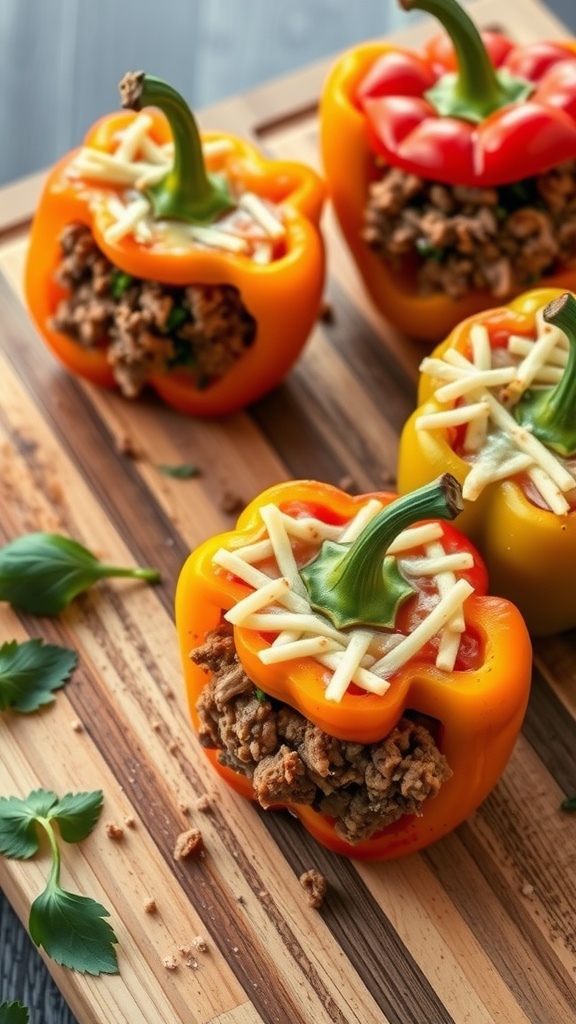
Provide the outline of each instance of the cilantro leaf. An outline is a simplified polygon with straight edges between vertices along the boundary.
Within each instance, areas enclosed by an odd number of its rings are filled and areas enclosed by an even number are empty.
[[[77,662],[77,653],[69,649],[57,645],[45,644],[39,638],[20,643],[16,641],[6,642],[0,647],[0,711],[10,709],[22,713],[30,713],[45,705],[54,702],[53,691],[63,686],[67,681]]]
[[[3,1002],[0,1006],[0,1024],[29,1024],[29,1015],[28,1010],[21,1002]]]
[[[33,941],[58,963],[82,973],[97,974],[118,972],[117,958],[113,945],[117,940],[112,927],[103,919],[110,914],[103,906],[89,897],[68,892],[60,886],[60,850],[53,824],[58,824],[62,840],[72,843],[83,840],[92,830],[102,810],[103,796],[102,791],[69,793],[59,800],[55,793],[41,789],[31,792],[25,801],[16,797],[0,798],[0,852],[10,857],[27,858],[36,853],[39,847],[38,828],[46,833],[52,855],[52,863],[46,887],[30,906],[29,931]]]
[[[103,919],[110,915],[103,906],[90,898],[68,892],[61,888],[52,877],[45,890],[34,901],[31,907],[29,921],[30,937],[57,963],[82,973],[97,975],[101,973],[113,974],[118,972],[117,960],[113,945],[117,940],[112,927]]]
[[[0,798],[0,853],[12,858],[27,859],[37,853],[39,846],[36,823],[38,817],[45,817],[57,800],[57,794],[40,790],[31,793],[26,801],[16,797]]]
[[[75,794],[68,793],[50,809],[49,819],[58,823],[61,836],[67,843],[76,843],[87,837],[93,829],[101,813],[103,802],[103,791],[95,791]]]
[[[146,568],[123,568],[102,563],[87,549],[77,542],[62,535],[42,532],[34,532],[20,536],[0,549],[0,599],[23,611],[38,615],[55,615],[62,611],[74,598],[101,579],[109,577],[126,577],[143,579],[152,582],[159,582],[160,576],[157,570]]]
[[[168,465],[162,464],[157,467],[162,474],[169,477],[177,479],[189,479],[199,476],[199,470],[197,466],[189,463],[185,463],[180,465]]]
[[[576,811],[576,796],[574,796],[569,798],[565,798],[560,805],[562,810],[572,812]]]

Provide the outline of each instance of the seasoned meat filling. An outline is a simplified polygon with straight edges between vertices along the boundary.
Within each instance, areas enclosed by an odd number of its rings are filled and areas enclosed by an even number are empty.
[[[252,780],[255,795],[263,807],[290,802],[309,805],[334,819],[337,835],[351,844],[364,840],[406,814],[420,814],[423,801],[436,793],[452,772],[428,729],[405,716],[382,742],[367,745],[341,740],[328,735],[293,709],[260,693],[244,672],[237,658],[231,626],[223,625],[208,634],[204,644],[192,653],[193,660],[212,675],[198,700],[197,709],[200,719],[200,737],[204,746],[218,749],[220,762]]]
[[[514,289],[533,286],[543,275],[576,263],[576,161],[570,161],[536,177],[496,188],[478,188],[451,186],[423,179],[396,168],[387,168],[382,177],[371,186],[362,236],[369,246],[399,270],[407,257],[417,257],[419,290],[421,294],[443,292],[455,299],[463,298],[470,290],[487,289],[498,300],[506,299]]]
[[[120,390],[128,397],[136,397],[151,376],[183,367],[192,373],[198,388],[205,388],[215,379],[224,375],[255,339],[256,323],[243,305],[237,289],[227,285],[194,285],[177,287],[131,277],[115,268],[98,247],[88,227],[82,224],[69,224],[60,237],[62,256],[55,278],[68,294],[59,303],[51,327],[89,348],[107,345],[107,355]]]

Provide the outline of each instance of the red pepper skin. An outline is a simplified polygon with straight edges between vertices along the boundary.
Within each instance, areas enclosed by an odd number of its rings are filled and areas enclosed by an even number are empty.
[[[417,291],[415,271],[399,272],[389,265],[362,240],[362,231],[370,184],[378,178],[373,142],[364,104],[389,103],[390,113],[382,122],[382,136],[391,154],[396,154],[407,138],[422,147],[422,153],[440,175],[449,167],[466,168],[472,185],[481,183],[473,164],[472,132],[478,129],[455,118],[429,117],[431,107],[421,94],[440,70],[454,67],[454,53],[446,37],[437,37],[419,55],[378,42],[363,44],[345,53],[334,65],[323,89],[320,120],[323,163],[331,200],[343,235],[373,304],[383,317],[406,335],[437,345],[461,321],[494,306],[494,297],[486,290],[473,290],[460,300],[441,293],[422,295]],[[534,100],[492,115],[483,125],[491,148],[484,156],[494,174],[508,170],[507,160],[513,160],[517,180],[531,173],[523,154],[538,144],[543,117],[546,130],[554,131],[554,124],[574,131],[571,156],[576,153],[576,128],[571,120],[576,110],[576,44],[546,44],[567,57],[547,68],[538,85],[547,106],[536,107]],[[516,49],[504,37],[482,37],[496,66],[513,55],[520,65],[527,60],[526,48]],[[543,285],[574,292],[575,272],[571,267],[544,276]],[[504,123],[517,130],[521,145],[513,152],[500,130]],[[546,58],[528,50],[538,70]],[[415,172],[433,176],[418,164]],[[391,165],[400,166],[397,158],[390,156]],[[521,294],[525,287],[518,287],[513,294]]]
[[[390,689],[382,696],[345,694],[340,703],[325,701],[321,668],[308,657],[274,666],[262,666],[257,652],[267,643],[261,634],[235,626],[237,654],[250,679],[270,695],[289,704],[332,735],[370,744],[385,736],[408,708],[440,722],[439,744],[454,774],[425,805],[421,816],[407,816],[368,839],[352,846],[336,834],[332,819],[298,803],[288,807],[319,842],[337,853],[358,859],[387,860],[421,850],[453,829],[477,808],[495,786],[508,761],[524,717],[531,679],[531,646],[526,627],[517,609],[506,601],[486,595],[487,577],[482,560],[474,551],[475,563],[470,579],[477,589],[465,602],[467,624],[478,640],[477,655],[449,674],[438,670],[426,649],[392,677]],[[310,481],[280,483],[253,500],[240,516],[235,530],[208,540],[189,556],[181,572],[176,590],[176,620],[191,717],[197,728],[199,723],[196,703],[207,682],[207,673],[190,659],[190,650],[202,643],[206,633],[220,624],[222,613],[251,591],[249,587],[214,565],[213,556],[221,546],[233,550],[260,536],[259,508],[271,502],[287,511],[296,503],[326,512],[320,517],[331,523],[350,520],[370,496],[388,504],[397,496],[389,493],[351,496],[329,485]],[[254,800],[251,781],[219,763],[216,750],[204,748],[215,770],[240,794]],[[446,550],[474,550],[456,528],[442,523]]]
[[[456,67],[451,43],[431,43],[423,55],[404,53],[400,62],[396,51],[384,50],[356,92],[356,101],[366,115],[371,149],[391,165],[422,177],[450,184],[477,187],[499,186],[541,173],[573,157],[576,152],[576,120],[574,110],[576,99],[576,54],[574,44],[544,43],[516,48],[504,36],[483,37],[493,65],[534,83],[534,90],[527,101],[503,106],[478,124],[439,115],[424,94],[440,77]]]
[[[101,250],[116,267],[132,276],[171,285],[231,285],[237,288],[247,309],[257,322],[256,339],[231,369],[202,390],[188,371],[176,369],[150,378],[148,383],[164,402],[181,412],[199,417],[221,417],[238,411],[277,386],[298,359],[319,313],[324,280],[324,247],[319,225],[325,194],[323,182],[311,168],[291,161],[267,161],[250,142],[221,132],[205,132],[204,140],[227,139],[232,149],[209,169],[228,174],[233,183],[281,206],[286,219],[286,254],[262,267],[243,256],[212,250],[167,251],[138,243],[131,235],[110,243],[103,237],[111,216],[102,208],[93,209],[94,194],[118,191],[118,187],[66,176],[78,149],[64,156],[49,173],[33,222],[25,273],[25,293],[29,312],[46,344],[67,369],[101,387],[117,387],[104,347],[88,348],[52,328],[50,321],[65,290],[53,279],[61,254],[58,238],[65,225],[78,221],[89,226]],[[117,135],[129,125],[136,115],[130,111],[102,117],[88,132],[83,145],[112,153]],[[153,138],[161,145],[172,137],[165,116],[151,108]]]

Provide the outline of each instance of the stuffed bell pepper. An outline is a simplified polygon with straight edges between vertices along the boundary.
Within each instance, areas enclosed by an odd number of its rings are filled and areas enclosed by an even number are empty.
[[[88,133],[84,146],[63,158],[49,175],[33,224],[25,276],[26,301],[39,333],[68,369],[99,385],[115,387],[132,399],[148,385],[168,404],[184,412],[204,416],[223,415],[244,407],[277,385],[297,359],[318,315],[323,284],[324,252],[318,226],[325,190],[316,173],[301,164],[266,161],[252,145],[232,135],[215,132],[199,133],[195,119],[182,97],[163,81],[139,72],[127,74],[119,86],[125,111],[105,117]]]
[[[576,590],[574,583],[576,552],[576,298],[570,293],[540,288],[517,297],[512,303],[465,320],[421,365],[419,406],[404,427],[399,450],[398,487],[402,494],[434,478],[440,471],[449,471],[462,483],[465,507],[458,525],[479,548],[487,564],[492,592],[506,596],[519,607],[533,635],[545,635],[576,627]]]
[[[353,497],[330,485],[307,481],[282,483],[261,494],[242,512],[235,530],[207,541],[190,555],[181,572],[176,594],[176,618],[192,717],[209,759],[230,785],[265,808],[289,808],[321,843],[339,853],[359,858],[390,859],[418,850],[451,831],[484,800],[505,768],[524,717],[531,675],[531,646],[523,620],[514,605],[487,595],[486,567],[473,547],[450,523],[462,507],[460,486],[447,474],[403,499],[387,492]]]
[[[339,223],[372,299],[384,317],[407,334],[438,344],[459,321],[541,283],[566,289],[576,288],[576,44],[572,42],[541,42],[518,46],[499,32],[479,32],[456,0],[398,0],[404,9],[425,11],[437,18],[447,32],[416,53],[384,42],[364,44],[346,53],[336,64],[324,88],[321,110],[322,150],[327,181]]]

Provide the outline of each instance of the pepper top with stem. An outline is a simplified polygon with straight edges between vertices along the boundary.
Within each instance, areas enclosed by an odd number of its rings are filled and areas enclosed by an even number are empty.
[[[200,136],[194,116],[184,99],[172,86],[160,79],[139,71],[126,73],[119,85],[123,107],[138,111],[147,106],[155,106],[166,115],[172,132],[174,147],[173,165],[161,181],[149,187],[146,191],[156,217],[181,220],[203,225],[210,224],[234,205],[228,186],[224,179],[207,173],[204,161]]]
[[[566,334],[569,343],[568,360],[560,381],[554,387],[527,391],[514,408],[515,417],[518,422],[529,429],[544,445],[565,457],[576,456],[576,299],[571,293],[566,293],[551,301],[543,310],[543,317],[546,322],[557,326]]]
[[[501,70],[494,69],[479,32],[472,20],[456,0],[399,0],[400,5],[405,11],[420,10],[437,18],[450,36],[457,57],[458,73],[446,73],[425,94],[426,98],[441,115],[461,118],[465,120],[479,123],[493,112],[508,104],[527,98],[534,89],[532,83]]]
[[[439,518],[449,520],[454,519],[463,509],[461,486],[453,476],[445,474],[436,480],[395,501],[381,510],[351,545],[326,541],[314,561],[301,570],[300,574],[308,591],[312,607],[328,617],[338,629],[360,625],[388,628],[393,628],[399,606],[413,593],[413,588],[402,575],[393,556],[386,557],[387,550],[396,537],[407,527],[421,520]]]

